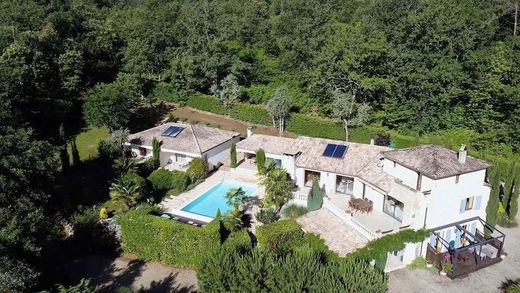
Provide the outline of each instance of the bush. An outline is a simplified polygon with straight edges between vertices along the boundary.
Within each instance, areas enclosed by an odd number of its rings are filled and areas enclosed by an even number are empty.
[[[210,96],[198,93],[189,98],[187,105],[190,107],[204,111],[222,115],[227,115],[227,111],[219,102],[215,97]]]
[[[208,168],[206,162],[201,158],[194,158],[189,164],[189,166],[187,170],[187,173],[189,177],[192,181],[195,181],[206,178],[206,177],[208,173]]]
[[[427,263],[425,258],[423,257],[418,257],[406,267],[412,270],[420,269],[424,269],[427,268]]]
[[[287,131],[293,132],[302,135],[314,137],[320,137],[332,139],[336,139],[343,140],[345,136],[345,133],[339,121],[335,120],[322,118],[305,114],[293,113],[289,118],[287,122]]]
[[[132,210],[118,217],[118,221],[121,226],[122,248],[126,252],[148,261],[159,261],[167,264],[185,268],[196,268],[205,254],[220,246],[220,218],[216,218],[206,226],[201,228],[172,220],[159,217],[151,214],[155,208],[148,206],[142,206],[135,210]]]
[[[251,251],[253,247],[253,245],[249,234],[247,230],[248,229],[243,229],[236,232],[231,233],[227,238],[223,244],[223,248],[232,250],[233,251],[237,251],[241,253],[245,253]]]
[[[104,160],[112,161],[121,156],[121,149],[119,148],[114,147],[110,142],[104,140],[99,142],[98,147],[98,153],[100,158]]]
[[[142,163],[137,165],[137,173],[144,178],[147,178],[153,171],[157,169],[156,167],[155,169],[154,163],[152,160],[148,159],[148,160]]]
[[[291,251],[296,247],[301,247],[304,243],[304,233],[300,226],[296,221],[287,219],[289,220],[282,220],[269,224],[258,227],[257,228],[256,234],[259,246],[260,246],[276,254],[282,255]]]
[[[232,118],[253,123],[257,124],[266,125],[272,125],[272,121],[265,106],[261,105],[253,105],[242,103],[237,103],[232,109],[230,114]]]
[[[308,211],[309,210],[305,207],[299,205],[293,204],[291,204],[284,209],[284,215],[289,218],[294,219],[306,214]]]
[[[309,211],[313,211],[317,210],[321,208],[323,204],[323,195],[321,189],[320,189],[318,181],[314,181],[312,187],[312,188],[309,193],[307,200],[307,206]]]
[[[147,179],[151,182],[156,189],[161,190],[165,190],[174,189],[180,191],[185,191],[188,186],[190,181],[188,176],[185,172],[177,171],[169,171],[165,169],[159,169],[154,171],[153,171]]]
[[[142,199],[144,195],[146,195],[148,187],[147,184],[146,179],[145,179],[137,174],[136,172],[131,171],[122,176],[122,180],[126,180],[134,182],[138,187],[139,185],[140,192],[141,190],[140,195],[141,196],[136,199]]]
[[[324,261],[320,255],[308,249],[303,249],[287,255],[282,258],[260,249],[255,249],[250,253],[244,255],[239,252],[223,249],[209,254],[203,261],[197,273],[199,287],[202,292],[243,292],[245,287],[249,292],[387,292],[386,279],[384,273],[375,269],[366,262],[357,260],[345,259],[340,259],[329,262]]]
[[[280,217],[279,216],[272,208],[267,208],[269,209],[263,209],[259,211],[256,215],[256,219],[262,223],[265,224],[270,224],[275,222],[279,220]]]

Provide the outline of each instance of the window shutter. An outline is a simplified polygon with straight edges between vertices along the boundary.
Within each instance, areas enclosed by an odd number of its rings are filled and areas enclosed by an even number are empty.
[[[460,203],[460,214],[462,214],[465,210],[466,199],[462,199]]]
[[[482,196],[478,196],[477,195],[475,204],[474,208],[475,210],[479,210],[481,206]]]

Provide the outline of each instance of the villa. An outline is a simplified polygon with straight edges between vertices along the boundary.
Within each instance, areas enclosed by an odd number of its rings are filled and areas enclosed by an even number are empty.
[[[161,144],[160,153],[160,165],[170,170],[186,170],[189,163],[193,158],[203,158],[207,163],[209,170],[215,169],[218,165],[229,160],[229,149],[232,143],[237,143],[240,139],[240,133],[213,128],[197,124],[196,125],[177,123],[166,123],[161,125],[130,135],[126,144],[130,146],[133,156],[139,158],[148,158],[152,156],[152,140],[155,138],[159,140]]]
[[[439,256],[449,250],[484,251],[484,255],[470,259],[468,255],[455,261],[452,278],[499,261],[505,235],[486,223],[486,206],[490,193],[490,187],[485,181],[488,162],[469,156],[464,145],[457,152],[435,145],[426,145],[396,150],[380,146],[306,137],[288,138],[254,134],[248,130],[248,137],[237,144],[240,163],[236,169],[238,173],[256,169],[255,152],[262,147],[267,158],[275,161],[277,165],[287,170],[295,184],[295,201],[304,204],[313,182],[317,181],[326,194],[325,208],[370,240],[405,229],[431,229],[433,233],[429,241],[416,244],[407,244],[404,250],[389,255],[386,269],[391,270],[403,267],[419,256],[428,256],[430,261],[440,266]]]
[[[404,267],[418,257],[426,257],[429,262],[440,268],[448,253],[454,268],[448,276],[454,278],[500,261],[505,236],[486,222],[486,207],[490,194],[490,187],[486,182],[486,171],[490,164],[485,161],[469,156],[464,145],[457,152],[435,145],[425,145],[402,149],[393,149],[383,146],[348,142],[318,138],[304,137],[291,138],[254,134],[250,127],[247,131],[247,137],[241,140],[238,132],[226,131],[199,125],[168,123],[131,135],[128,143],[136,157],[151,157],[151,142],[154,137],[161,141],[161,165],[169,169],[184,170],[190,160],[196,157],[204,158],[211,170],[230,160],[230,146],[235,142],[238,165],[228,171],[220,170],[195,188],[179,196],[166,199],[160,204],[167,213],[202,223],[209,223],[218,210],[224,211],[228,208],[222,190],[231,187],[243,187],[249,196],[257,199],[263,197],[263,189],[257,182],[256,152],[263,148],[267,160],[286,170],[294,184],[292,203],[304,205],[315,181],[325,193],[323,206],[320,210],[304,215],[300,221],[304,230],[320,234],[330,248],[344,255],[379,237],[407,229],[431,229],[432,236],[419,243],[407,243],[404,250],[388,254],[385,271],[389,271]]]

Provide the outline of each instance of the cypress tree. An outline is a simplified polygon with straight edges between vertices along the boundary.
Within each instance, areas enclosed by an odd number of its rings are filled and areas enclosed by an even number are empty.
[[[156,138],[154,137],[152,141],[152,163],[155,169],[159,168],[160,166],[160,141]]]
[[[234,142],[231,146],[230,153],[230,167],[232,168],[236,168],[237,164],[237,160],[236,145]]]
[[[258,149],[256,152],[256,159],[257,169],[259,174],[262,175],[265,173],[265,168],[266,158],[265,153],[263,149]]]

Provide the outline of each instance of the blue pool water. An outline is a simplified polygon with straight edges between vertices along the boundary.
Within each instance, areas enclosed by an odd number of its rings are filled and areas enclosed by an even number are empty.
[[[227,205],[226,194],[230,189],[241,187],[249,197],[256,189],[255,185],[233,181],[224,181],[214,186],[199,197],[181,209],[182,211],[189,212],[213,218],[214,216],[215,218],[218,208],[223,215],[234,207]]]

